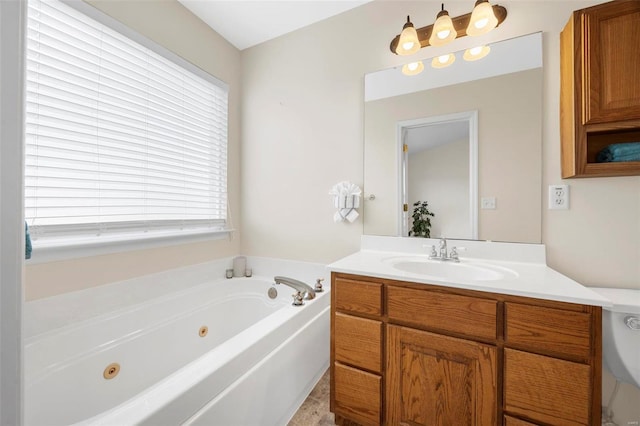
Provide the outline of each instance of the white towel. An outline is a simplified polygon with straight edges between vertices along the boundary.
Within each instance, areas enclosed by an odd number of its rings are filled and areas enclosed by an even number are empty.
[[[345,219],[351,222],[355,221],[359,215],[355,209],[359,208],[360,202],[361,190],[358,186],[347,181],[343,181],[335,185],[328,193],[334,197],[334,206],[337,210],[333,218],[335,222],[340,222],[345,220]]]

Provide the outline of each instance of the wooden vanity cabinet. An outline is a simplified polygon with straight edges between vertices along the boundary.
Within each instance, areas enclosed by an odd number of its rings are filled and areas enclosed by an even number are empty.
[[[583,177],[640,175],[640,161],[596,163],[596,155],[604,148],[613,143],[640,142],[640,56],[637,51],[640,44],[640,4],[637,0],[622,0],[605,3],[573,12],[560,37],[561,74],[560,119],[562,178]]]
[[[338,425],[473,425],[477,426],[586,425],[600,424],[601,406],[601,307],[543,300],[336,273],[332,273],[331,404]]]

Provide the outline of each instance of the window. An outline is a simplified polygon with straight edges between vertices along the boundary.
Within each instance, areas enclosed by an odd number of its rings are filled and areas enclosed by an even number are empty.
[[[140,238],[144,235],[179,235],[226,230],[227,202],[227,85],[149,41],[144,46],[62,2],[54,0],[29,0],[27,31],[25,213],[35,247]]]

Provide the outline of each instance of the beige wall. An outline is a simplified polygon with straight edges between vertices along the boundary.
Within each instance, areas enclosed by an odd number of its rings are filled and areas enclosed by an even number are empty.
[[[486,240],[537,243],[541,242],[541,103],[542,71],[534,69],[372,101],[365,102],[364,137],[366,141],[364,170],[365,192],[376,194],[376,201],[365,203],[364,220],[364,233],[374,235],[397,235],[398,193],[397,122],[401,121],[445,115],[476,110],[478,115],[478,197],[497,197],[497,208],[493,210],[478,210],[478,236]],[[443,236],[454,238],[450,233]]]
[[[240,221],[239,213],[240,189],[239,179],[240,111],[240,52],[197,18],[177,1],[171,0],[116,1],[115,0],[89,1],[94,6],[230,85],[229,108],[228,184],[232,223],[237,225]],[[235,255],[239,252],[240,238],[237,231],[231,239],[187,244],[115,254],[82,258],[74,260],[35,264],[27,264],[25,272],[25,298],[29,300],[81,289],[183,266],[200,263],[216,258]]]
[[[346,179],[361,184],[363,173],[363,74],[401,64],[403,59],[388,52],[389,41],[399,32],[408,13],[418,26],[426,25],[425,18],[435,16],[441,2],[375,1],[361,7],[242,52],[243,98],[242,206],[243,252],[249,255],[264,255],[321,262],[329,262],[357,250],[363,222],[346,225],[331,222],[332,206],[326,193],[334,183]],[[498,30],[476,40],[466,37],[454,41],[450,50],[461,50],[481,41],[495,41],[539,31],[543,31],[543,56],[542,195],[542,239],[546,246],[549,266],[584,284],[598,286],[640,288],[640,177],[598,178],[564,181],[570,185],[571,210],[547,210],[547,185],[561,183],[559,127],[559,34],[573,10],[603,2],[599,1],[506,1],[508,17]],[[640,399],[638,391],[630,386],[623,386],[616,406],[620,424],[640,418],[640,407],[623,402]],[[468,12],[470,1],[446,3],[452,17]],[[449,47],[424,49],[414,57],[421,59],[445,53]],[[603,401],[608,401],[611,388],[604,388]]]
[[[446,236],[453,238],[467,238],[471,235],[469,197],[469,139],[463,139],[429,148],[419,152],[409,154],[408,165],[408,193],[409,215],[409,228],[411,230],[413,205],[416,201],[428,201],[430,211],[436,215],[431,218],[431,237]]]
[[[323,262],[331,261],[358,249],[362,221],[348,225],[332,223],[332,205],[327,192],[335,182],[347,179],[362,185],[363,131],[363,77],[366,73],[401,64],[403,59],[390,53],[389,41],[398,33],[407,14],[417,17],[435,16],[441,4],[434,2],[376,1],[246,50],[242,51],[243,99],[242,206],[243,252],[250,255],[264,255]],[[495,41],[538,31],[543,31],[543,74],[542,177],[542,239],[547,246],[549,266],[587,285],[640,288],[640,177],[574,179],[565,181],[570,185],[571,209],[548,211],[546,201],[547,185],[560,183],[559,98],[559,34],[573,10],[601,2],[597,1],[507,1],[508,19],[496,30],[478,40]],[[469,47],[479,41],[464,37],[453,42],[452,47],[423,49],[414,58],[419,59]],[[468,2],[452,2],[446,6],[453,16],[468,12]]]

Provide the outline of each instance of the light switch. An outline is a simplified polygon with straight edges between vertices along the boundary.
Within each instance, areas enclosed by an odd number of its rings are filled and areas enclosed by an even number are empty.
[[[496,209],[496,197],[482,197],[481,200],[481,209]]]

